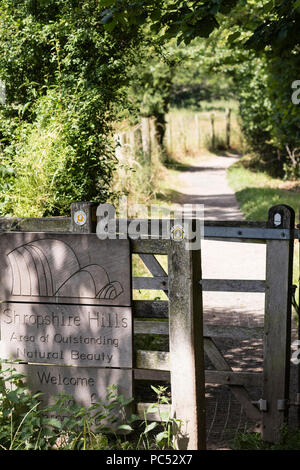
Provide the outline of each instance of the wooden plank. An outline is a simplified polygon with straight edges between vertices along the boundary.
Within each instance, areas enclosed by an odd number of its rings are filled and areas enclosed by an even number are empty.
[[[253,339],[262,339],[263,335],[263,327],[247,327],[233,326],[213,325],[204,325],[203,333],[204,337],[221,338],[230,338],[238,340]],[[134,320],[134,332],[137,334],[154,334],[169,335],[169,323],[166,321],[163,322],[159,321],[150,321]]]
[[[230,385],[230,389],[233,394],[240,403],[245,413],[251,420],[255,421],[255,426],[257,430],[261,430],[261,425],[262,417],[261,413],[257,407],[252,403],[252,399],[249,393],[243,386],[237,385]]]
[[[271,240],[267,242],[266,269],[266,276],[267,288],[265,298],[265,323],[264,346],[264,366],[263,397],[267,402],[267,412],[263,412],[263,439],[272,442],[278,441],[280,437],[280,431],[288,416],[288,409],[286,405],[289,395],[290,357],[291,327],[291,297],[293,250],[293,239],[289,240]],[[279,230],[288,229],[294,226],[295,214],[292,208],[283,205],[270,208],[268,222],[271,227],[277,226]],[[278,410],[279,403],[285,404],[284,409]]]
[[[155,257],[154,255],[145,254],[141,254],[139,255],[145,265],[154,277],[160,277],[162,276],[167,277],[167,274],[161,265]],[[168,296],[168,289],[163,289],[164,293]]]
[[[53,232],[66,232],[73,231],[71,225],[71,217],[61,217],[56,217],[26,218],[8,217],[0,217],[0,231],[4,231]],[[204,234],[205,238],[213,238],[224,239],[224,233],[218,228],[235,228],[239,229],[248,228],[262,229],[266,228],[266,222],[237,221],[204,221]],[[137,250],[141,250],[142,253],[153,253],[153,251],[149,250],[143,244],[141,245],[133,240],[133,245]],[[153,239],[149,242],[154,242],[154,245],[158,251],[157,254],[167,254],[167,249],[160,247],[158,247],[156,243],[158,240]],[[253,240],[264,239],[263,232],[257,232],[259,238],[254,237]],[[294,232],[294,238],[299,238],[299,230],[295,229]],[[237,237],[241,241],[244,239],[240,236],[229,237],[234,241]],[[163,223],[160,218],[158,225],[160,228]],[[168,240],[162,240],[163,244],[168,243]],[[217,235],[213,229],[214,228],[218,229]],[[279,235],[275,232],[277,239]],[[226,238],[228,238],[228,233],[227,232]],[[95,221],[93,219],[93,227]],[[131,223],[129,219],[127,223]],[[236,231],[232,233],[236,235]],[[139,242],[143,240],[135,240]],[[117,228],[118,226],[118,219],[117,220]],[[150,227],[150,219],[149,222],[149,229]],[[273,232],[266,232],[270,234]]]
[[[146,266],[154,277],[167,277],[167,274],[164,269],[155,257],[154,255],[144,254],[140,254],[140,257]]]
[[[162,354],[161,352],[155,351],[138,351],[138,359],[136,365],[140,368],[136,368],[134,376],[136,380],[168,380],[170,376],[167,370],[170,362],[170,354],[166,352]],[[262,373],[248,372],[236,372],[229,369],[227,370],[205,370],[205,383],[224,385],[238,385],[248,387],[260,387],[262,384]],[[150,370],[146,368],[151,368]]]
[[[66,401],[65,411],[61,414],[54,416],[61,421],[69,417],[72,412],[70,408],[73,401],[87,408],[99,402],[105,403],[108,391],[108,387],[114,385],[118,385],[118,393],[123,395],[126,399],[133,397],[133,389],[132,370],[128,369],[120,369],[88,367],[71,367],[47,365],[19,364],[12,364],[12,368],[16,369],[17,372],[25,375],[27,384],[32,393],[43,392],[39,399],[44,407],[54,403],[57,395],[64,392],[73,398],[69,404],[69,397]],[[127,409],[129,417],[132,412],[131,403]],[[118,415],[117,417],[118,424],[122,424]],[[53,417],[53,415],[47,415]]]
[[[128,240],[99,240],[96,234],[78,234],[14,232],[0,233],[0,261],[1,265],[0,280],[0,297],[4,301],[39,303],[63,303],[101,305],[114,305],[127,306],[131,305],[131,259]]]
[[[201,282],[203,291],[211,291],[234,292],[265,292],[265,280],[241,280],[219,279],[203,279]]]
[[[230,371],[231,369],[230,365],[227,362],[219,350],[214,342],[211,338],[204,337],[204,350],[207,355],[215,368],[218,370],[226,370]]]
[[[149,239],[145,240],[130,240],[132,253],[141,254],[168,254],[170,245],[170,240],[152,239]]]
[[[179,449],[197,450],[204,449],[206,445],[205,418],[205,388],[204,365],[203,336],[203,317],[202,290],[199,282],[201,278],[201,255],[200,250],[187,250],[184,241],[180,242],[172,240],[168,259],[169,287],[169,311],[170,333],[170,359],[172,402],[172,412],[174,416],[183,420],[186,424],[184,438],[177,437],[177,445]]]
[[[168,310],[168,301],[159,301],[145,300],[147,301],[139,300],[134,300],[133,303],[133,310],[135,318],[168,318],[169,315]]]
[[[205,337],[220,338],[229,338],[240,341],[240,340],[257,339],[262,339],[263,335],[264,327],[246,327],[230,325],[231,326],[225,325],[215,325],[205,324],[204,327],[204,333],[203,333]]]
[[[143,403],[139,402],[141,403],[137,403],[136,410],[137,415],[139,416],[141,420],[154,421],[161,422],[166,421],[168,420],[168,416],[171,416],[171,406],[166,404],[162,405],[158,405],[154,403]]]
[[[132,316],[130,307],[112,307],[77,305],[22,303],[8,303],[0,303],[1,335],[1,359],[16,359],[28,362],[79,366],[114,367],[132,367]]]
[[[235,292],[265,292],[265,281],[261,280],[237,280],[215,279],[204,279],[200,281],[203,291],[212,291]],[[168,284],[168,277],[164,276],[157,277],[153,278],[149,277],[133,277],[133,289],[165,289]]]
[[[145,321],[135,320],[134,323],[134,334],[152,334],[165,335],[169,335],[169,324],[168,322],[156,321]]]
[[[261,421],[261,417],[260,413],[257,408],[253,405],[252,400],[247,390],[243,386],[239,385],[234,385],[229,387],[232,392],[237,399],[242,405],[245,411],[249,418],[255,420],[257,423]],[[204,346],[205,352],[217,370],[224,371],[231,371],[231,367],[218,349],[216,345],[211,338],[204,338]]]
[[[168,277],[163,276],[165,277],[133,277],[132,280],[132,288],[135,289],[159,290],[165,290],[168,286]]]
[[[42,217],[32,218],[0,217],[0,232],[10,231],[33,232],[67,232],[71,231],[71,217]]]
[[[250,339],[261,339],[263,334],[263,327],[250,327],[219,325],[215,325],[205,324],[203,334],[207,337],[218,337],[231,338],[239,340]],[[133,310],[135,318],[152,318],[150,319],[168,318],[168,301],[142,301],[138,300],[133,302]],[[143,328],[142,322],[138,324],[139,328]],[[155,329],[155,325],[150,325]],[[166,329],[166,326],[162,327]]]
[[[170,353],[163,351],[156,351],[136,350],[136,362],[135,367],[138,369],[146,369],[159,370],[170,371]]]
[[[225,238],[250,239],[279,240],[286,240],[294,237],[293,230],[283,228],[279,230],[276,228],[267,228],[247,227],[243,228],[227,227],[216,227],[204,227],[204,238],[216,238],[220,239]]]
[[[137,380],[161,381],[163,381],[170,382],[170,372],[168,371],[155,370],[145,369],[134,369],[134,379]]]
[[[237,385],[247,387],[260,387],[262,384],[262,373],[248,372],[225,371],[215,370],[205,370],[205,382],[207,383],[225,385],[230,385],[228,386]]]

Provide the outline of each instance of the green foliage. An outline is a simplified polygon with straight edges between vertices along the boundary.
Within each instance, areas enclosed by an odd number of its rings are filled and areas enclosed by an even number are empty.
[[[287,185],[281,179],[275,178],[271,178],[266,172],[261,172],[251,168],[247,168],[247,159],[242,159],[228,169],[227,175],[229,183],[235,192],[246,220],[262,221],[266,221],[268,216],[268,209],[273,206],[279,204],[286,204],[292,207],[296,213],[296,217],[298,217],[300,206],[299,192],[285,189]]]
[[[43,406],[43,397],[41,393],[31,394],[26,387],[24,375],[18,373],[13,365],[2,361],[2,367],[0,371],[0,449],[5,450],[100,450],[116,449],[127,450],[174,449],[174,439],[180,429],[182,423],[180,419],[171,418],[170,411],[165,411],[160,408],[161,405],[170,405],[170,400],[166,392],[166,387],[152,387],[157,396],[157,402],[149,407],[146,413],[157,411],[161,421],[149,423],[145,412],[145,419],[141,421],[135,414],[128,416],[126,409],[133,399],[127,399],[117,393],[117,387],[113,385],[107,388],[107,394],[104,400],[85,408],[74,401],[73,397],[62,393],[53,398],[53,405]]]
[[[170,408],[165,411],[161,410],[161,405],[166,405],[170,407],[170,400],[167,394],[167,387],[161,386],[157,387],[151,386],[157,397],[157,402],[150,405],[145,412],[143,426],[145,426],[144,430],[140,435],[137,446],[138,449],[152,450],[159,449],[159,450],[176,449],[174,438],[180,430],[182,423],[180,419],[171,417]],[[158,413],[159,421],[153,421],[149,424],[147,420],[147,413]]]
[[[279,176],[289,179],[298,179],[300,172],[300,158],[299,154],[300,140],[299,132],[300,116],[300,106],[292,102],[293,89],[291,84],[298,79],[299,71],[299,51],[297,47],[289,48],[284,51],[270,45],[261,49],[260,53],[250,49],[251,40],[254,30],[264,23],[273,20],[279,24],[278,13],[272,10],[271,2],[257,2],[249,0],[249,9],[245,11],[245,0],[240,0],[230,16],[224,20],[220,29],[212,34],[202,50],[204,63],[211,71],[226,74],[232,77],[235,89],[235,93],[240,105],[241,127],[249,150],[257,154],[265,168],[270,174]],[[286,6],[291,2],[287,1]]]
[[[234,79],[238,90],[239,110],[241,118],[241,128],[250,150],[258,153],[263,161],[273,173],[279,172],[282,167],[281,162],[277,160],[276,148],[272,141],[271,108],[271,104],[267,82],[268,76],[267,63],[262,59],[250,56],[248,60],[236,67]]]
[[[255,28],[254,32],[247,42],[246,45],[257,50],[262,50],[267,46],[271,46],[276,55],[280,55],[287,50],[292,50],[295,46],[299,45],[300,11],[300,4],[298,0],[282,0],[284,1],[272,2],[267,2],[263,7],[265,13],[268,13],[268,17]]]
[[[113,145],[106,136],[109,132],[109,128],[103,116],[94,121],[94,117],[102,106],[101,95],[94,89],[82,94],[78,93],[70,103],[59,96],[56,87],[37,100],[33,108],[37,116],[33,123],[23,122],[19,127],[19,133],[3,153],[3,159],[16,177],[7,181],[7,177],[1,181],[7,186],[3,190],[2,213],[18,216],[41,216],[65,214],[69,211],[70,203],[76,200],[91,200],[104,201],[111,195],[109,183],[115,164],[115,157],[112,149]]]
[[[28,391],[22,374],[17,373],[15,368],[10,365],[2,363],[2,368],[0,375],[0,447],[5,450],[47,450],[52,448],[67,450],[106,449],[112,446],[122,447],[124,440],[121,435],[117,435],[116,432],[124,433],[132,430],[131,424],[138,418],[134,415],[126,419],[125,408],[132,400],[124,399],[123,395],[118,395],[116,386],[108,387],[106,398],[103,403],[99,402],[86,409],[75,402],[72,397],[65,394],[58,395],[55,399],[53,405],[42,406],[42,394],[38,393],[33,395]],[[116,419],[123,419],[123,424],[116,426]]]
[[[300,107],[292,102],[292,82],[297,78],[300,62],[300,54],[293,54],[293,56],[255,58],[250,56],[248,62],[238,66],[235,75],[235,79],[239,92],[240,113],[242,120],[242,129],[251,150],[259,154],[267,170],[274,175],[283,176],[287,179],[298,179],[300,175],[300,159],[298,150],[300,145]]]
[[[102,22],[109,31],[113,31],[121,25],[125,24],[138,25],[146,23],[150,24],[152,34],[157,36],[159,40],[165,41],[175,37],[177,37],[178,44],[182,42],[188,44],[196,37],[208,37],[215,28],[219,26],[217,15],[227,15],[236,4],[238,0],[205,0],[201,2],[194,0],[187,2],[183,0],[170,0],[166,1],[160,0],[140,0],[136,1],[126,0],[105,0],[104,3],[107,8],[103,12]]]
[[[128,65],[133,62],[133,45],[138,46],[139,40],[136,28],[123,26],[110,33],[105,31],[102,21],[103,6],[97,1],[78,0],[39,2],[33,0],[26,2],[0,1],[0,45],[2,52],[0,59],[0,78],[6,84],[6,105],[1,107],[0,126],[0,164],[13,168],[15,177],[7,195],[7,181],[0,177],[0,200],[2,214],[21,215],[48,215],[67,214],[71,200],[93,200],[101,202],[110,198],[110,183],[115,164],[113,145],[109,138],[111,127],[123,102],[122,90],[128,79],[126,73]]]
[[[139,59],[130,71],[130,85],[127,91],[128,95],[128,99],[137,117],[137,122],[142,117],[154,117],[156,141],[162,149],[165,132],[165,116],[169,109],[171,97],[172,81],[175,69],[178,62],[175,58],[174,51],[169,47],[166,53],[149,45],[142,48],[140,52]]]
[[[300,430],[289,430],[285,425],[281,432],[280,440],[276,443],[270,443],[263,441],[259,433],[238,433],[234,441],[234,450],[300,450]]]

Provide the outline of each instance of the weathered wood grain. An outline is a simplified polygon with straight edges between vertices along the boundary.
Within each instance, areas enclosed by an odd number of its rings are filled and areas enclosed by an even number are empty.
[[[264,366],[263,397],[267,402],[267,411],[263,413],[263,440],[274,442],[279,440],[282,426],[287,421],[288,411],[287,402],[289,395],[291,324],[291,301],[293,246],[293,239],[285,241],[281,240],[271,240],[267,242],[266,269],[266,281],[267,285],[265,301]],[[291,207],[280,205],[269,209],[268,227],[276,227],[278,231],[294,227],[295,213]],[[279,410],[279,401],[285,405],[283,410]]]
[[[168,286],[168,277],[163,276],[165,277],[133,277],[132,280],[132,288],[135,289],[158,290],[165,290]]]
[[[170,362],[172,397],[172,412],[174,416],[185,420],[185,436],[180,437],[177,441],[178,448],[193,450],[204,449],[206,445],[205,424],[205,389],[204,366],[203,335],[203,315],[202,290],[199,282],[201,278],[201,255],[200,250],[186,250],[184,242],[171,241],[168,262],[169,286],[170,358]]]
[[[83,366],[110,367],[132,367],[132,315],[130,307],[124,307],[72,305],[65,305],[26,303],[1,303],[0,308],[1,330],[1,359],[17,359],[25,362]]]
[[[238,340],[255,339],[263,339],[263,327],[246,327],[222,325],[210,325],[208,324],[203,326],[203,333],[204,337],[221,338],[230,338]],[[169,323],[165,321],[164,322],[158,321],[150,321],[134,320],[134,332],[137,334],[154,334],[169,335]]]
[[[65,412],[58,414],[54,412],[47,416],[56,418],[61,421],[67,419],[71,414],[70,408],[73,402],[87,408],[100,402],[109,403],[106,398],[108,393],[108,387],[117,386],[117,394],[122,395],[126,398],[131,398],[133,394],[132,385],[132,370],[126,369],[113,369],[89,367],[75,367],[53,366],[25,364],[13,364],[12,367],[16,369],[18,373],[22,373],[26,378],[26,382],[29,388],[34,393],[41,392],[42,394],[39,399],[44,407],[55,403],[55,398],[59,394],[63,392],[71,397],[65,400]],[[117,422],[113,425],[104,419],[101,423],[106,424],[115,429],[117,425],[123,424],[124,419],[117,409],[114,413]],[[126,410],[129,417],[133,411],[131,403]]]
[[[48,217],[32,218],[0,217],[0,232],[10,231],[31,232],[71,232],[71,217]]]
[[[0,297],[2,301],[29,302],[71,303],[76,304],[118,305],[129,306],[131,302],[131,266],[129,244],[129,240],[99,240],[95,234],[76,234],[16,232],[0,233],[0,261],[1,265],[0,280]]]
[[[139,300],[133,300],[133,314],[135,318],[168,318],[169,314],[168,309],[168,301],[159,301],[145,300],[147,301]]]
[[[171,416],[171,405],[156,405],[153,403],[146,403],[138,402],[136,408],[137,414],[140,418],[141,420],[154,421],[161,422],[166,421],[168,420],[168,416]]]
[[[265,280],[241,280],[219,279],[203,279],[201,282],[203,291],[211,291],[234,292],[265,292]]]

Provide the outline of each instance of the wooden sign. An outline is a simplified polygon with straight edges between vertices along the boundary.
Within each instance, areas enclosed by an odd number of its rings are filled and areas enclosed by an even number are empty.
[[[0,234],[0,300],[5,301],[40,303],[57,303],[131,306],[131,278],[129,240],[99,240],[95,234],[82,234],[24,233],[12,232]]]
[[[83,407],[88,408],[96,403],[105,402],[109,387],[117,384],[117,393],[125,398],[129,398],[133,395],[132,386],[132,371],[127,369],[109,369],[57,366],[49,366],[22,364],[13,364],[12,368],[17,372],[26,376],[26,382],[29,389],[34,393],[41,392],[42,394],[39,398],[43,407],[53,404],[58,394],[63,393],[72,397],[71,402],[75,402]],[[71,404],[67,398],[66,405],[65,415],[58,415],[52,416],[62,421],[68,416],[68,409]],[[122,418],[123,417],[119,416],[119,425]]]
[[[75,401],[86,407],[106,398],[108,385],[116,385],[119,392],[127,398],[132,396],[132,343],[131,268],[129,240],[99,240],[96,234],[11,232],[0,234],[0,291],[1,359],[20,360],[25,363],[17,366],[26,377],[27,384],[31,391],[40,391],[44,393],[44,404],[51,404],[51,397],[63,392],[74,397]]]
[[[1,303],[0,307],[1,329],[1,359],[20,360],[33,363],[43,363],[105,367],[125,367],[132,368],[132,327],[131,308],[125,307],[70,305],[64,305],[24,303]]]

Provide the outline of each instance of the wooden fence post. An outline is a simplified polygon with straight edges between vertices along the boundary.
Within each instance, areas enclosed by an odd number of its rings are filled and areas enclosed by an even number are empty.
[[[172,141],[172,124],[171,117],[169,114],[168,121],[168,152],[171,154],[173,150]]]
[[[197,149],[201,148],[201,132],[199,114],[196,113],[195,115],[195,119],[196,137],[196,147]]]
[[[95,233],[96,231],[97,220],[96,213],[98,203],[90,202],[76,202],[71,204],[71,226],[70,228],[72,232],[79,233]]]
[[[226,110],[226,144],[227,148],[230,148],[230,138],[231,124],[230,120],[231,116],[231,110],[232,109],[228,108]]]
[[[291,322],[292,271],[293,261],[293,232],[295,220],[295,213],[291,207],[284,205],[280,205],[270,208],[268,216],[268,228],[291,229],[289,240],[267,240],[266,272],[265,316],[264,333],[264,360],[263,383],[263,398],[266,402],[266,410],[262,414],[262,421],[263,425],[262,434],[263,441],[275,442],[279,440],[282,426],[287,421],[288,411],[290,364]]]
[[[215,149],[215,116],[213,112],[211,115],[211,145],[212,149]]]
[[[151,163],[151,138],[150,123],[150,119],[144,116],[141,120],[142,141],[142,144],[143,152],[145,156],[149,163]]]
[[[202,288],[200,284],[201,276],[201,257],[200,250],[186,250],[184,241],[171,241],[170,245],[168,270],[169,280],[169,327],[170,349],[170,362],[172,405],[172,416],[183,420],[183,425],[176,443],[178,449],[185,449],[192,450],[205,449],[205,387],[204,366]]]

